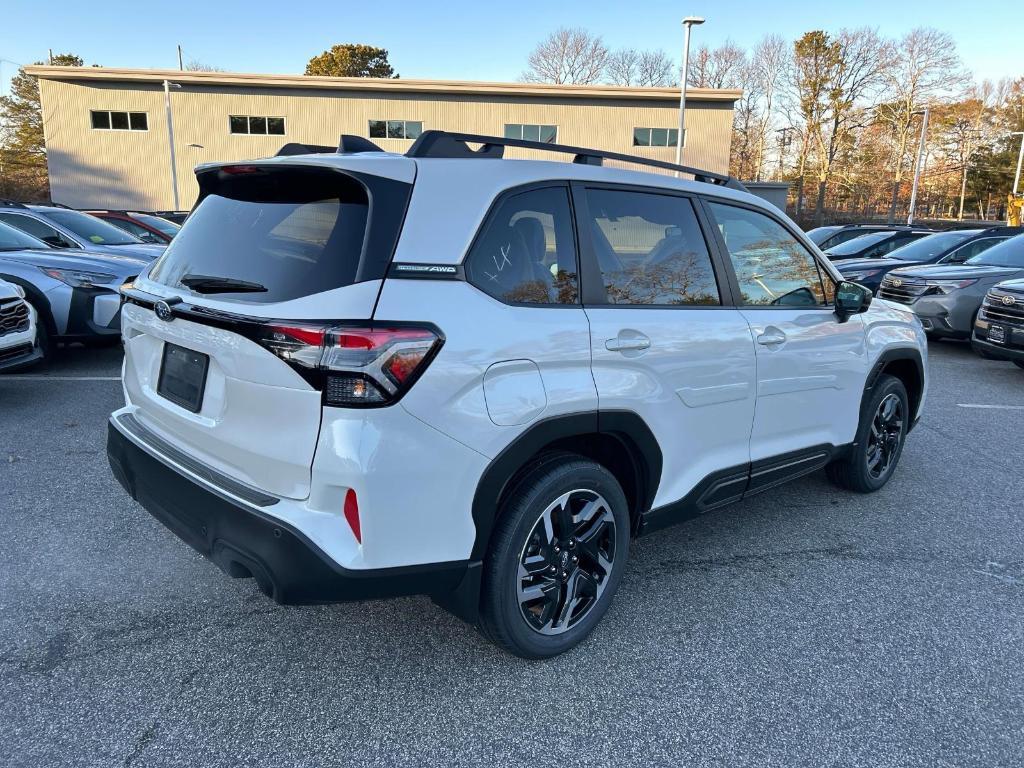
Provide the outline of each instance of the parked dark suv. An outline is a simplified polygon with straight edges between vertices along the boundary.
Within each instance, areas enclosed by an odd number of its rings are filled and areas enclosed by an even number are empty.
[[[972,343],[973,348],[985,358],[1008,360],[1024,370],[1024,280],[1013,280],[1000,283],[988,291],[975,322]]]
[[[1024,232],[1024,227],[994,227],[983,229],[967,229],[935,233],[906,244],[883,257],[875,258],[844,259],[833,262],[846,279],[859,283],[873,290],[878,289],[884,276],[893,269],[920,264],[962,264],[997,243]]]

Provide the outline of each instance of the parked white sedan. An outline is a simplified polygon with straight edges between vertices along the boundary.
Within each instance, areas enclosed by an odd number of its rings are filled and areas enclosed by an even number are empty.
[[[42,357],[42,352],[37,343],[37,318],[35,310],[25,299],[24,288],[0,279],[0,371],[23,367],[35,362]]]

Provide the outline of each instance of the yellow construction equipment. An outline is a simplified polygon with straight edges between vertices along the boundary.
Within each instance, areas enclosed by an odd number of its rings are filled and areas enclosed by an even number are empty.
[[[1010,193],[1008,196],[1007,207],[1007,222],[1008,226],[1024,226],[1024,194],[1019,193],[1017,194]]]

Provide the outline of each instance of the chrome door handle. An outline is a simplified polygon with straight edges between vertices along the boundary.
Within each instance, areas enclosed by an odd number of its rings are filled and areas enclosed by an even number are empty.
[[[606,340],[605,345],[606,349],[610,351],[629,351],[646,350],[651,346],[651,342],[649,338],[643,337],[635,338],[615,338]]]
[[[783,344],[787,339],[786,334],[777,328],[768,328],[756,338],[758,344],[771,347]]]

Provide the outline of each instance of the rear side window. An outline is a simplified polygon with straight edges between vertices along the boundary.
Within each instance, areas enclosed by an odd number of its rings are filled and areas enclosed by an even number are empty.
[[[816,261],[811,253],[779,223],[764,214],[748,209],[716,202],[707,201],[727,247],[738,281],[743,304],[749,306],[815,306],[827,304],[828,298]]]
[[[608,304],[678,306],[687,305],[719,305],[721,301],[710,256],[690,199],[653,193],[612,190],[588,189],[586,193],[591,238],[605,288],[606,300]]]
[[[575,304],[578,299],[576,252],[568,190],[563,186],[531,190],[511,195],[500,202],[489,217],[466,258],[465,265],[467,277],[474,285],[495,298],[508,303],[547,304]]]
[[[232,300],[263,303],[286,301],[354,284],[358,281],[383,277],[398,235],[410,185],[379,178],[380,197],[374,206],[376,229],[371,224],[370,196],[363,184],[348,174],[319,169],[275,170],[216,172],[217,177],[200,180],[206,194],[150,272],[151,280],[203,294],[229,294]],[[407,188],[404,197],[394,187]]]

